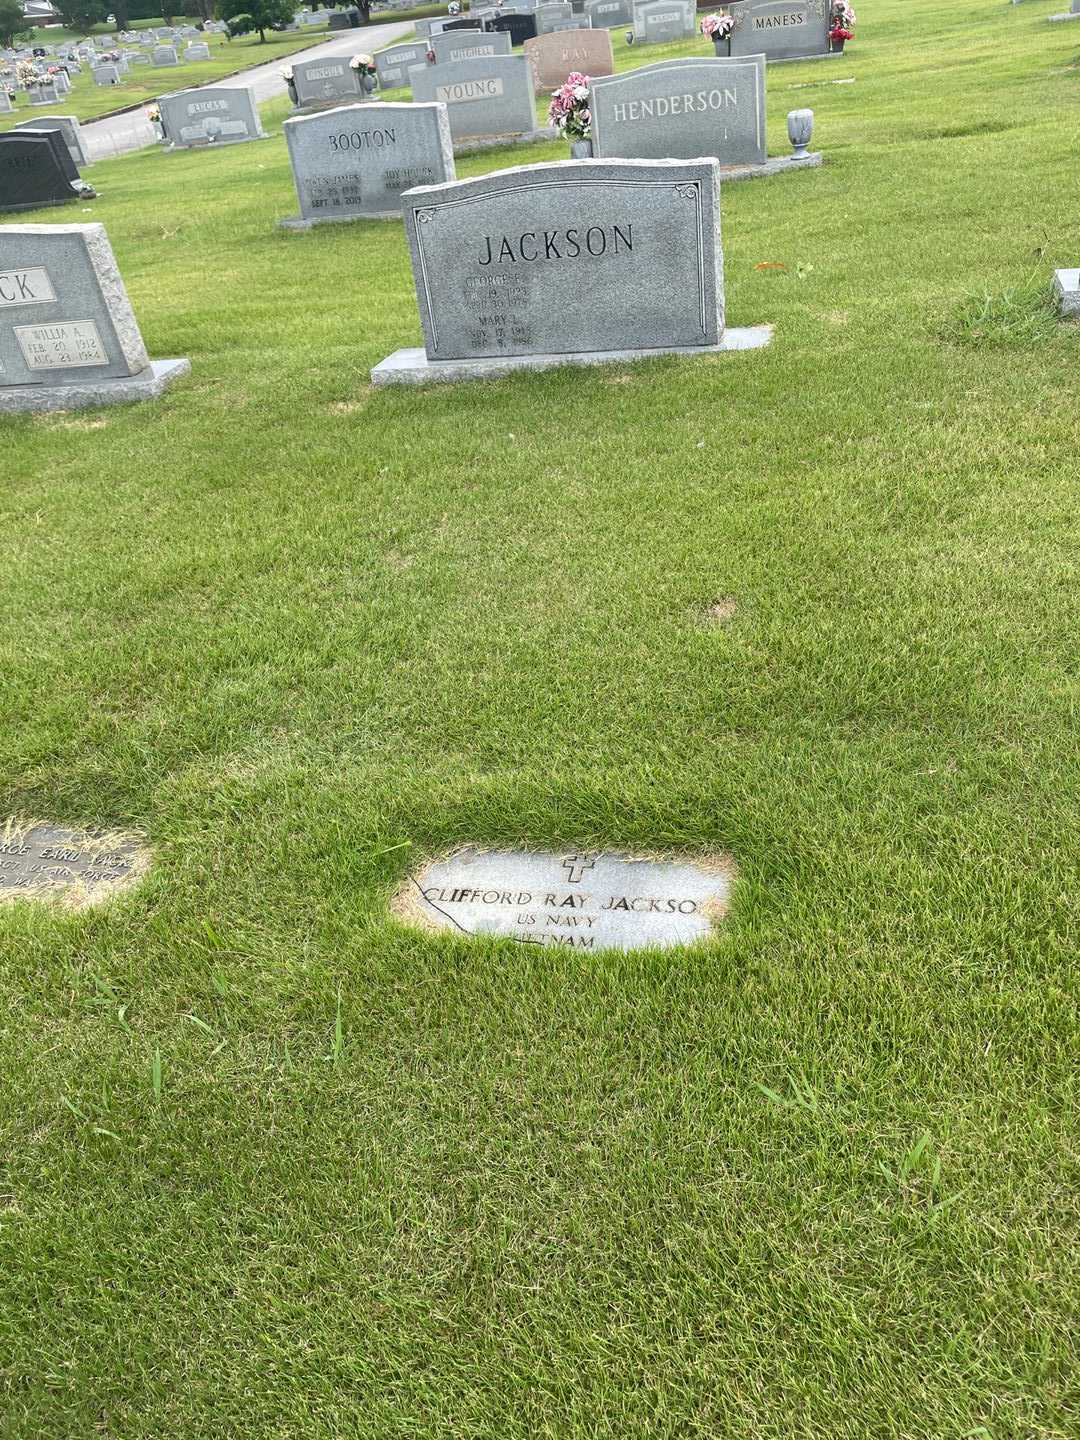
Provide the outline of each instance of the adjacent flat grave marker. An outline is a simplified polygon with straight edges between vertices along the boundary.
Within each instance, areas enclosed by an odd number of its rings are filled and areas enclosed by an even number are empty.
[[[579,72],[594,78],[614,74],[614,61],[610,33],[604,29],[596,30],[590,28],[567,30],[546,34],[527,41],[524,47],[524,53],[533,69],[534,82],[538,91],[551,92],[560,87],[571,72]]]
[[[447,107],[454,142],[534,135],[537,131],[534,89],[530,67],[523,56],[498,55],[410,70],[414,100],[445,103]]]
[[[231,144],[267,138],[262,128],[253,90],[247,86],[221,86],[202,87],[163,95],[158,101],[162,124],[169,151],[213,144]]]
[[[71,907],[97,904],[132,886],[146,872],[150,859],[141,838],[127,834],[69,830],[44,821],[24,826],[10,820],[0,827],[0,904],[20,899],[56,902]]]
[[[0,227],[0,414],[78,408],[154,397],[191,368],[187,360],[150,361],[102,224],[77,225],[14,225]]]
[[[327,110],[315,115],[290,118],[283,123],[301,211],[301,217],[280,222],[285,228],[304,229],[325,221],[370,218],[401,219],[400,195],[417,184],[435,184],[456,178],[447,107],[438,103],[374,103]]]
[[[727,913],[734,876],[733,863],[724,856],[699,860],[640,858],[612,853],[572,852],[565,854],[465,849],[443,860],[434,860],[407,881],[393,901],[393,912],[404,922],[460,934],[508,937],[520,943],[591,951],[671,948],[709,940]]]
[[[719,205],[719,166],[714,160],[616,160],[558,162],[503,170],[475,179],[410,190],[402,198],[426,349],[399,351],[372,370],[373,384],[490,378],[517,370],[630,359],[665,353],[689,354],[757,348],[772,338],[768,327],[725,332]]]

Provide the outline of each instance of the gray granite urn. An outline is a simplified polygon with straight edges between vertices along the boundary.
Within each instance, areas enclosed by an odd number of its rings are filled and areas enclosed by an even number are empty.
[[[576,160],[592,158],[593,152],[591,139],[578,139],[572,141],[570,146],[571,158]]]
[[[787,127],[789,138],[793,146],[795,158],[805,155],[812,136],[814,121],[814,112],[810,109],[797,109],[788,113],[787,120]]]

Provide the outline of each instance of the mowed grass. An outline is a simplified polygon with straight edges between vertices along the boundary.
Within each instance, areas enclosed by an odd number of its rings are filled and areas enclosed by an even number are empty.
[[[156,863],[144,886],[99,911],[0,910],[0,1433],[12,1437],[310,1437],[1059,1440],[1075,1432],[1077,644],[1077,331],[1045,317],[1050,271],[1080,256],[1077,33],[1044,24],[1051,6],[880,0],[844,59],[769,70],[770,140],[782,153],[786,110],[812,105],[824,169],[724,187],[723,224],[729,323],[775,323],[773,347],[754,354],[548,374],[462,388],[373,392],[370,366],[421,336],[402,229],[380,223],[281,233],[296,204],[282,140],[210,153],[140,155],[91,168],[99,201],[23,219],[105,222],[152,354],[191,356],[192,376],[154,405],[0,421],[3,811],[145,831]],[[740,867],[732,914],[713,944],[681,952],[593,955],[410,932],[387,918],[387,897],[422,856],[463,843],[730,851]],[[463,159],[461,174],[566,154],[555,145]],[[702,612],[728,596],[735,613],[716,626]]]
[[[170,67],[134,65],[114,86],[97,85],[87,64],[79,74],[71,74],[71,89],[55,106],[31,106],[25,91],[19,90],[13,112],[0,116],[0,132],[21,122],[54,114],[69,114],[86,121],[143,102],[149,103],[161,94],[209,83],[254,66],[286,58],[332,37],[326,27],[299,32],[287,33],[267,32],[266,43],[260,43],[258,34],[229,40],[223,34],[200,34],[198,40],[211,48],[211,60],[185,63]],[[187,40],[178,41],[178,53],[182,56]],[[44,43],[58,45],[63,41],[51,36]]]

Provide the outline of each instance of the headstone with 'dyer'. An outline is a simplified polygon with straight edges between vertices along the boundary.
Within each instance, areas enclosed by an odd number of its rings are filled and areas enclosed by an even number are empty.
[[[516,167],[471,180],[411,190],[402,196],[425,349],[399,351],[372,370],[373,384],[475,379],[569,363],[590,364],[672,352],[689,354],[755,348],[768,342],[769,329],[725,331],[719,216],[719,167],[714,160],[673,161],[584,160]]]
[[[416,185],[438,183],[455,178],[451,137],[445,104],[432,103],[378,103],[350,106],[285,120],[284,129],[301,211],[300,218],[281,221],[285,228],[306,229],[317,223],[366,218],[401,218],[400,194]]]
[[[423,66],[426,62],[428,46],[426,42],[418,42],[391,46],[384,50],[376,53],[374,57],[379,84],[382,89],[403,88],[410,84],[408,73],[410,68]]]
[[[0,413],[70,409],[149,398],[160,394],[171,382],[190,368],[187,360],[150,361],[103,226],[95,224],[77,225],[15,225],[0,227]]]

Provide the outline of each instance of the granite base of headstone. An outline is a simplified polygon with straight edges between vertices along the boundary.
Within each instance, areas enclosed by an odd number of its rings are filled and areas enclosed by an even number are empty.
[[[284,229],[307,230],[317,225],[365,219],[402,220],[401,193],[420,184],[438,184],[455,178],[454,157],[446,106],[439,103],[391,103],[375,102],[285,120],[284,128],[301,215],[278,222]]]
[[[67,410],[154,398],[191,368],[188,359],[153,361],[148,356],[104,227],[99,224],[70,225],[15,225],[0,227],[0,413]]]
[[[400,350],[376,366],[370,377],[375,385],[412,384],[494,378],[520,371],[627,361],[666,355],[703,355],[760,348],[771,340],[771,327],[725,330],[719,199],[721,169],[715,160],[583,160],[511,168],[474,179],[407,191],[402,198],[425,348]]]

